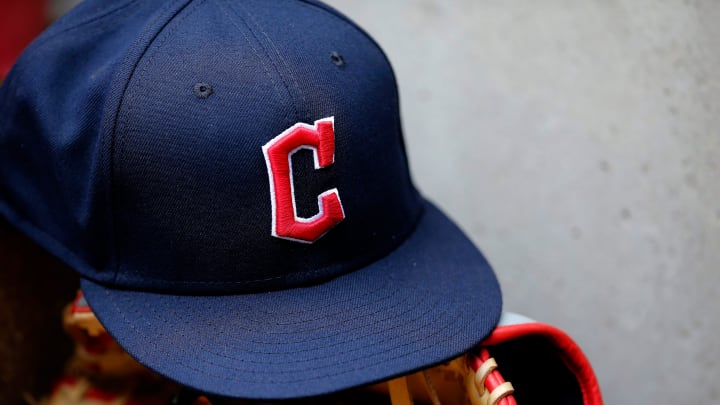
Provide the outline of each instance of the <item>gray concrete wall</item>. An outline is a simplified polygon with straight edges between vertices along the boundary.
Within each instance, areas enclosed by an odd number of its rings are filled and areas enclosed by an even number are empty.
[[[581,0],[501,1],[460,0],[333,0],[329,2],[361,24],[379,41],[391,59],[399,79],[404,126],[415,180],[420,189],[460,223],[493,264],[503,286],[506,308],[562,327],[579,342],[594,365],[608,404],[719,403],[720,399],[720,304],[720,129],[720,1]]]

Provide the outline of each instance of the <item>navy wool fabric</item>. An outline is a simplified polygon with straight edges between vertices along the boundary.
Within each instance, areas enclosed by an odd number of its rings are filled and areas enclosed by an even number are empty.
[[[483,340],[498,320],[502,303],[495,275],[481,254],[442,213],[421,197],[412,185],[403,144],[396,82],[388,60],[375,42],[353,23],[329,7],[313,1],[282,0],[86,1],[54,24],[25,51],[0,89],[0,214],[81,274],[84,293],[102,323],[127,351],[145,365],[181,383],[211,393],[248,398],[286,398],[320,394],[384,379],[449,359]],[[317,195],[337,187],[346,218],[314,243],[299,243],[271,236],[271,193],[262,146],[291,126],[334,117],[335,163],[316,170],[309,150],[294,154],[291,167],[298,217],[311,217],[318,211]]]

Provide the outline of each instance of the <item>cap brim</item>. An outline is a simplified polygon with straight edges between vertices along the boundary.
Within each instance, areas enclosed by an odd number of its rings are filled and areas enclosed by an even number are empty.
[[[81,282],[82,289],[95,314],[118,343],[143,365],[184,385],[212,394],[253,399],[279,399],[320,395],[401,375],[442,362],[459,355],[484,339],[496,325],[501,313],[501,293],[494,273],[480,252],[446,216],[427,201],[424,212],[413,234],[389,255],[361,269],[315,286],[255,294],[210,296],[183,296],[112,289],[86,279]]]

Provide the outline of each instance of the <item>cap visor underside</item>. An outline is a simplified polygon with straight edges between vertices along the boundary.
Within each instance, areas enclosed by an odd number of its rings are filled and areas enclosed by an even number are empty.
[[[116,341],[142,364],[182,384],[211,394],[252,399],[280,399],[320,395],[379,381],[442,362],[461,354],[485,338],[498,321],[501,311],[501,294],[495,275],[481,253],[446,216],[427,201],[423,215],[411,236],[390,254],[364,268],[315,286],[255,294],[202,296],[174,295],[111,289],[86,279],[81,280],[81,287],[94,312]]]

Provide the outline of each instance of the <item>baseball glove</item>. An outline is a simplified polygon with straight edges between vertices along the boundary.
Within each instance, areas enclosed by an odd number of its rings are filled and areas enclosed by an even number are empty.
[[[448,362],[365,388],[347,391],[328,396],[295,400],[294,404],[348,405],[389,403],[393,405],[431,404],[436,405],[516,405],[542,402],[565,405],[601,405],[602,401],[599,385],[589,362],[577,344],[563,330],[511,313],[504,313],[498,325],[487,339],[471,351]],[[183,389],[147,370],[128,356],[107,334],[83,299],[81,293],[65,310],[63,316],[64,326],[76,343],[76,352],[69,362],[66,374],[58,380],[52,394],[40,403],[44,405],[94,405],[98,404],[197,405],[251,404],[256,402],[207,397],[188,389]]]
[[[569,405],[602,405],[601,391],[591,365],[577,344],[564,332],[558,328],[511,313],[504,313],[499,324],[489,337],[477,348],[450,362],[373,386],[372,390],[388,392],[393,405],[409,405],[414,402],[431,404],[513,405],[517,404],[546,403]]]

